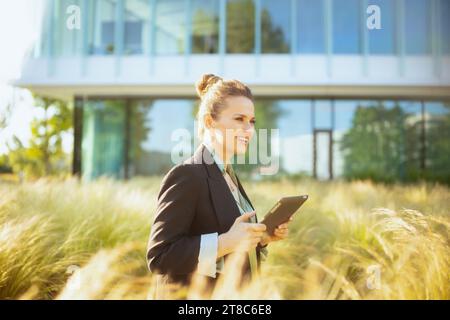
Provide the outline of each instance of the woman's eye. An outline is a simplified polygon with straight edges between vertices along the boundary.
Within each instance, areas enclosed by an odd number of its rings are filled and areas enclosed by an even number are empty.
[[[241,118],[235,118],[235,120],[240,121],[244,120]]]

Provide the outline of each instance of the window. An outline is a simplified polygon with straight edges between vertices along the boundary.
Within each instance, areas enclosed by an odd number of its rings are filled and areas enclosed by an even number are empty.
[[[192,7],[192,53],[217,53],[218,51],[219,16],[219,1],[201,0],[192,0]]]
[[[124,177],[124,148],[125,126],[125,100],[90,100],[83,107],[83,122],[82,145],[82,163],[83,177],[87,179],[95,178],[104,175],[120,178]]]
[[[380,9],[381,29],[376,29],[368,30],[369,50],[370,54],[395,54],[395,34],[396,30],[395,25],[396,18],[395,13],[395,1],[389,0],[370,0],[368,4],[371,5],[377,5]]]
[[[379,181],[406,181],[416,180],[420,174],[421,148],[421,128],[422,122],[420,101],[370,101],[338,100],[334,103],[336,109],[334,139],[335,143],[334,152],[334,164],[336,176],[343,176],[349,178],[372,179]]]
[[[281,112],[277,120],[277,126],[280,131],[280,173],[297,174],[312,175],[313,164],[312,145],[311,106],[311,100],[279,100],[277,103]]]
[[[324,53],[325,51],[324,11],[324,0],[299,0],[297,3],[297,19],[298,23],[297,32],[297,52],[302,53],[314,54],[319,53]]]
[[[279,0],[275,1],[271,0],[261,0],[262,7],[261,10],[261,32],[262,40],[261,38],[262,52],[265,53],[286,53],[290,52],[290,16],[291,0]]]
[[[185,30],[186,26],[185,22],[186,18],[185,9],[185,0],[158,0],[156,6],[156,22],[155,26],[156,38],[156,54],[167,55],[175,55],[184,53],[185,47]]]
[[[89,53],[95,55],[105,55],[114,54],[115,50],[115,27],[117,0],[99,0],[95,1],[89,1],[89,23],[88,21],[89,28],[88,32],[89,46]]]
[[[332,118],[333,118],[331,101],[329,100],[316,100],[313,102],[314,108],[314,115],[313,113],[314,121],[314,128],[317,129],[330,129],[333,127]]]
[[[226,31],[227,41],[227,53],[253,53],[255,46],[254,40],[255,30],[255,11],[254,2],[251,0],[227,0],[227,27]]]
[[[426,148],[426,175],[430,180],[444,182],[442,183],[450,184],[450,164],[448,159],[450,152],[450,102],[425,102]]]
[[[450,55],[450,4],[450,0],[441,0],[440,3],[440,11],[441,17],[440,15],[441,27],[440,31],[441,35],[441,40],[442,52],[447,55]]]
[[[170,168],[182,161],[172,158],[172,152],[184,159],[191,156],[194,152],[192,143],[194,138],[194,118],[193,114],[194,100],[180,100],[167,99],[163,100],[137,100],[132,103],[131,108],[131,138],[129,176],[150,175],[166,174]]]
[[[75,56],[81,54],[82,50],[82,27],[80,23],[80,29],[75,28],[69,29],[67,26],[67,21],[68,17],[76,12],[72,11],[67,12],[71,5],[78,6],[79,8],[81,0],[60,0],[54,2],[54,6],[55,14],[54,18],[53,37],[54,52],[55,56]]]
[[[138,0],[125,0],[124,9],[125,7],[124,20],[124,55],[141,54],[148,51],[150,10],[148,1]]]
[[[406,53],[412,55],[424,55],[432,53],[431,52],[431,1],[427,0],[409,0],[405,2],[405,20],[404,33],[406,37]]]
[[[361,53],[361,21],[362,14],[361,5],[362,2],[358,0],[334,0],[332,9],[333,13],[333,52],[337,54],[357,54]]]

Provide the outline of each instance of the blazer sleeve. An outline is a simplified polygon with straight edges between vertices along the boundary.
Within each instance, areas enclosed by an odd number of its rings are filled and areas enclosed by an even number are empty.
[[[182,164],[174,167],[164,178],[157,199],[157,208],[155,217],[150,236],[147,253],[147,260],[150,271],[154,273],[165,274],[187,274],[195,271],[198,265],[201,235],[192,236],[188,234],[191,225],[195,214],[199,192],[199,178],[195,177],[192,168],[187,165]]]

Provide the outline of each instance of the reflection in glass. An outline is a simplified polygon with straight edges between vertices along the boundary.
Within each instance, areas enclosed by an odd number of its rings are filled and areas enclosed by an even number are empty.
[[[406,45],[406,53],[412,55],[431,54],[431,1],[427,0],[408,0],[405,6],[405,24],[404,29]]]
[[[261,10],[261,35],[262,53],[288,53],[290,50],[290,12],[291,0],[279,0],[275,1],[269,0],[261,0],[262,7]]]
[[[368,30],[369,50],[371,54],[395,54],[395,23],[396,19],[395,12],[395,1],[389,0],[370,0],[368,4],[371,5],[376,5],[380,8],[381,22],[381,28]]]
[[[149,28],[148,26],[150,13],[149,10],[149,2],[141,0],[125,0],[124,6],[125,10],[124,15],[124,54],[141,54],[148,50]]]
[[[332,102],[329,100],[315,100],[314,103],[315,107],[314,112],[314,128],[317,129],[329,129],[333,127],[332,121],[333,117],[332,112]]]
[[[321,130],[317,131],[314,131],[314,141],[313,146],[315,161],[315,166],[314,177],[320,180],[328,180],[333,178],[333,174],[332,169],[330,165],[332,161],[332,134],[331,130]]]
[[[185,40],[185,0],[158,0],[156,4],[156,22],[155,26],[156,40],[156,54],[167,55],[184,54]]]
[[[313,158],[312,153],[312,143],[313,139],[312,135],[311,118],[311,100],[279,100],[278,104],[281,110],[280,116],[277,122],[277,127],[280,131],[280,168],[280,172],[291,175],[305,175],[312,176],[312,162]]]
[[[219,16],[219,1],[201,0],[192,0],[191,7],[192,5],[192,53],[217,53],[218,51]]]
[[[89,14],[88,16],[89,20],[88,24],[89,28],[88,33],[89,53],[96,55],[106,55],[113,54],[115,51],[114,45],[115,31],[115,17],[117,2],[117,0],[99,0],[95,1],[89,1]]]
[[[336,101],[336,129],[334,135],[336,145],[334,165],[337,176],[343,176],[349,178],[372,179],[379,181],[399,181],[416,180],[420,173],[421,141],[420,137],[421,131],[421,114],[420,103],[416,102],[380,101]]]
[[[421,173],[421,163],[424,156],[422,147],[423,143],[422,138],[422,129],[423,121],[422,123],[421,101],[400,101],[399,103],[404,115],[404,121],[402,125],[403,143],[400,150],[403,154],[402,163],[399,168],[398,177],[402,180],[415,180],[419,178]]]
[[[129,156],[131,160],[129,168],[129,176],[166,174],[170,168],[177,164],[172,161],[171,154],[175,147],[186,152],[182,155],[186,158],[190,156],[193,152],[192,139],[194,136],[194,131],[193,100],[166,100],[140,100],[133,102],[131,110],[131,146]],[[173,134],[177,132],[177,129],[190,133],[186,140],[175,141]]]
[[[298,25],[297,32],[298,36],[297,47],[297,52],[304,53],[325,53],[325,42],[324,19],[324,0],[299,0],[297,4],[297,17]]]
[[[426,177],[433,181],[439,181],[450,185],[450,163],[449,159],[450,151],[450,103],[436,102],[426,102],[425,106],[426,148]]]
[[[227,26],[226,30],[227,40],[227,53],[254,53],[254,39],[255,11],[254,2],[251,0],[227,0],[227,20],[226,24]]]
[[[70,15],[66,12],[72,5],[80,7],[80,0],[61,0],[59,1],[55,1],[55,11],[57,12],[55,24],[53,31],[55,56],[75,56],[81,54],[82,50],[82,36],[81,23],[80,25],[80,29],[77,29],[71,22],[70,25],[74,27],[70,30],[67,25],[67,20]],[[76,11],[69,10],[71,16],[72,15],[76,14]]]
[[[92,179],[104,175],[119,178],[124,177],[124,154],[125,120],[125,102],[122,100],[100,100],[96,101],[90,101],[85,104],[83,108],[82,161],[83,178],[87,179]]]
[[[361,37],[360,33],[362,21],[361,6],[362,1],[356,0],[333,0],[333,52],[337,54],[357,54],[361,53]]]
[[[440,4],[440,15],[441,27],[440,31],[441,35],[441,40],[440,38],[442,48],[442,52],[447,55],[450,55],[450,1],[448,0],[441,0],[439,4]]]

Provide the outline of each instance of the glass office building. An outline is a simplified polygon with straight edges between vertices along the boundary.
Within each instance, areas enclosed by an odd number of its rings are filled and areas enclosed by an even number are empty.
[[[49,0],[46,7],[40,39],[26,63],[17,84],[41,94],[74,101],[74,152],[73,171],[89,179],[104,175],[126,178],[166,173],[175,164],[170,154],[181,144],[176,135],[181,132],[195,136],[195,112],[199,102],[195,95],[194,83],[202,73],[215,73],[227,78],[240,79],[251,87],[256,98],[257,127],[279,129],[280,175],[295,176],[307,175],[320,179],[347,178],[373,178],[385,181],[407,181],[423,178],[450,182],[450,18],[450,0]],[[188,152],[194,150],[195,142],[189,139],[180,147]]]

